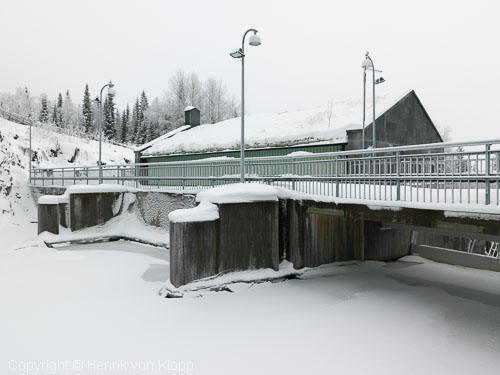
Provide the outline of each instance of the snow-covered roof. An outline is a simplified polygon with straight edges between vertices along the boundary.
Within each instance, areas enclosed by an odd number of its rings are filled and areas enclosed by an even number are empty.
[[[178,133],[188,129],[192,127],[189,125],[184,125],[164,134],[161,136],[149,142],[135,148],[133,152],[140,152],[150,147],[154,144],[162,141],[173,136]]]
[[[333,143],[347,143],[346,131],[362,128],[362,99],[334,101],[330,120],[327,105],[314,108],[270,114],[258,114],[245,116],[245,145],[252,147],[261,147],[302,143],[324,142]],[[203,124],[169,136],[165,135],[154,140],[140,148],[146,156],[234,149],[239,149],[241,136],[240,129],[241,118],[237,117],[214,124]],[[413,90],[405,90],[395,95],[385,94],[380,90],[381,94],[376,96],[376,117],[380,116]],[[366,106],[366,126],[372,122],[372,100],[368,95]]]
[[[189,111],[196,108],[197,107],[191,106],[186,106],[184,110],[184,112]]]

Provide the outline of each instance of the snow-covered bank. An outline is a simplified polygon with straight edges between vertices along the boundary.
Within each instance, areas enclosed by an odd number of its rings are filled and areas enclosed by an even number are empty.
[[[38,127],[32,127],[32,151],[33,161],[32,166],[35,168],[44,168],[65,167],[97,165],[98,159],[98,141],[81,138],[64,134],[57,133]],[[23,166],[27,170],[29,158],[29,127],[8,121],[4,119],[0,118],[0,132],[2,135],[2,146],[11,152],[18,155]],[[108,164],[123,164],[134,160],[134,155],[132,149],[104,142],[102,144],[102,162]]]
[[[153,244],[167,248],[169,244],[169,233],[167,230],[147,225],[139,218],[135,212],[125,212],[103,224],[72,232],[68,229],[64,228],[60,228],[60,233],[57,235],[46,232],[41,233],[38,238],[48,244],[68,242],[67,243],[105,240],[111,238],[123,238],[147,244]]]
[[[30,221],[36,221],[36,205],[32,198],[27,184],[28,180],[29,156],[29,127],[11,122],[0,118],[0,225],[19,229],[19,233],[23,233],[25,226],[29,225]],[[49,168],[88,165],[97,165],[98,155],[98,142],[52,132],[41,128],[32,127],[32,167],[38,167]],[[108,164],[124,163],[128,160],[133,160],[133,151],[127,148],[109,144],[104,141],[102,149],[102,161]],[[25,234],[33,230],[29,228]],[[7,240],[9,247],[11,241]],[[1,246],[6,246],[5,241]]]
[[[116,242],[74,247],[66,251],[39,247],[0,252],[0,293],[3,308],[0,323],[0,367],[3,373],[9,373],[9,361],[80,360],[87,367],[98,361],[122,361],[128,367],[117,373],[164,374],[157,366],[160,361],[190,361],[195,366],[191,374],[305,374],[361,374],[496,373],[500,362],[500,278],[498,274],[433,263],[417,257],[408,257],[393,263],[371,262],[324,266],[301,274],[301,279],[261,284],[237,283],[230,285],[231,292],[207,293],[202,298],[166,299],[156,295],[168,277],[168,260],[154,248],[147,248],[128,243]],[[156,366],[149,371],[133,371],[132,363],[150,362]],[[86,367],[82,373],[97,374]]]

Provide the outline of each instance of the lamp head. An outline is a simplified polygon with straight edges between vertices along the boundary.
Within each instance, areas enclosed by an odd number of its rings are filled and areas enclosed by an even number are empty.
[[[230,56],[232,56],[234,58],[241,58],[245,56],[242,49],[240,48],[236,49],[234,49],[234,50],[230,52]]]
[[[366,69],[370,69],[372,68],[372,64],[370,60],[366,58],[362,61],[361,67],[366,70]]]
[[[261,45],[261,39],[259,35],[256,34],[258,33],[254,33],[254,34],[250,36],[249,40],[249,44],[252,46],[257,46]]]
[[[115,96],[116,94],[116,90],[112,87],[114,86],[110,86],[108,90],[108,95],[110,95]]]

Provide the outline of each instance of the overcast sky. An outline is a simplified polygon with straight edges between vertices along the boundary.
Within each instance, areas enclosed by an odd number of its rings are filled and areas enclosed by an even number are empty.
[[[227,54],[241,45],[242,33],[249,27],[258,28],[263,44],[258,47],[246,46],[246,105],[251,113],[283,111],[325,105],[329,99],[362,98],[362,71],[360,65],[365,51],[369,50],[377,68],[383,69],[384,90],[397,91],[406,88],[414,88],[437,125],[451,127],[453,140],[500,138],[499,108],[500,98],[500,1],[388,0],[369,1],[353,0],[252,1],[110,0],[1,0],[0,27],[0,91],[14,91],[16,87],[27,86],[35,96],[45,92],[51,99],[68,88],[75,102],[80,102],[86,82],[94,95],[110,78],[116,83],[117,101],[121,108],[143,90],[152,98],[163,95],[169,79],[176,70],[195,71],[203,79],[213,76],[223,79],[229,91],[239,98],[241,64]]]

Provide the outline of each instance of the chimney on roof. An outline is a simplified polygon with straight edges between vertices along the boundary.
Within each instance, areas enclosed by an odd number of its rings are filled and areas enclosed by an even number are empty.
[[[189,125],[193,127],[200,125],[200,110],[197,108],[193,106],[188,106],[184,109],[185,117],[185,125]]]

